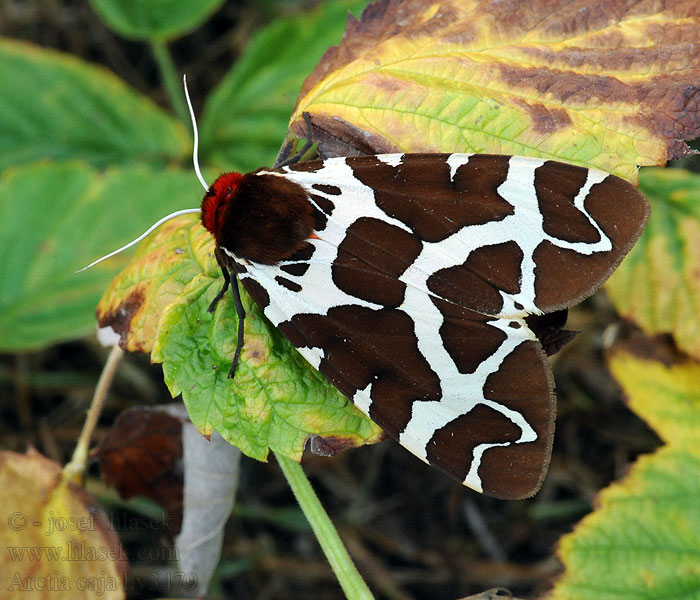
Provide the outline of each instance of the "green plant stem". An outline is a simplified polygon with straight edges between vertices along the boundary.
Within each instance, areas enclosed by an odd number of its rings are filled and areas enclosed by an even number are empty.
[[[353,600],[369,600],[375,598],[354,565],[337,532],[315,493],[300,464],[288,458],[276,453],[276,458],[298,502],[310,524],[347,598]]]
[[[159,40],[151,40],[150,44],[171,104],[180,121],[187,125],[190,121],[180,77],[178,77],[177,71],[166,43]]]
[[[70,462],[63,468],[64,479],[70,481],[81,480],[86,467],[88,452],[91,436],[97,424],[108,391],[119,363],[124,353],[116,344],[112,349],[98,381],[79,439]]]

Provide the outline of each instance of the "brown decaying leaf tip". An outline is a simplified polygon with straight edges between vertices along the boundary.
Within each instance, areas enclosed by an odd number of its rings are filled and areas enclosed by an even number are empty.
[[[136,288],[123,298],[123,300],[114,309],[104,313],[97,309],[96,314],[99,327],[111,327],[120,337],[119,346],[124,350],[128,350],[127,346],[132,319],[145,302],[144,290]],[[135,351],[145,351],[138,348],[134,348]]]
[[[521,100],[521,105],[532,118],[534,131],[547,134],[570,123],[567,110],[588,109],[598,104],[636,106],[622,120],[640,131],[640,137],[653,136],[665,140],[668,161],[694,153],[683,142],[700,136],[700,4],[697,0],[581,0],[573,3],[568,0],[445,0],[439,3],[428,0],[379,0],[366,7],[358,21],[350,14],[341,44],[329,49],[303,85],[298,102],[302,101],[310,90],[333,72],[359,59],[370,57],[380,44],[395,36],[409,40],[430,38],[445,42],[447,57],[449,44],[456,44],[466,53],[489,50],[491,77],[516,96],[537,94],[546,104],[533,100]],[[326,155],[346,155],[396,151],[390,142],[358,131],[343,121],[320,120],[321,115],[312,115],[315,129],[319,132],[324,149]],[[299,120],[292,125],[296,134],[303,135],[303,126]],[[346,142],[360,138],[359,144]]]
[[[327,457],[332,457],[346,450],[356,448],[361,442],[346,437],[338,436],[329,436],[323,437],[315,434],[309,436],[308,440],[310,452],[315,455]],[[382,439],[387,439],[385,433]]]

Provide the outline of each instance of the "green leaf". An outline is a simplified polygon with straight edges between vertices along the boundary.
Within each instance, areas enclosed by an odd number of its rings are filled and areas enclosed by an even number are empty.
[[[280,19],[256,33],[238,62],[208,98],[200,125],[202,158],[223,168],[245,171],[272,164],[286,133],[289,119],[299,90],[305,78],[328,47],[340,41],[348,10],[359,11],[367,1],[344,0],[324,3],[311,13]]]
[[[679,348],[696,358],[700,358],[700,256],[700,176],[681,169],[650,169],[640,171],[640,189],[649,199],[652,209],[649,222],[639,241],[606,285],[606,289],[618,312],[636,323],[649,335],[670,332]]]
[[[89,64],[68,55],[20,42],[0,38],[0,165],[0,169],[46,157],[57,159],[80,158],[96,166],[133,162],[162,164],[185,158],[190,148],[189,135],[182,125],[143,96],[139,95],[106,70]]]
[[[122,35],[131,39],[148,40],[156,39],[163,40],[179,36],[192,30],[199,26],[213,13],[223,5],[224,0],[200,0],[193,2],[173,0],[90,0],[92,7],[110,27]]]
[[[182,295],[166,309],[161,319],[152,358],[156,362],[163,362],[165,380],[173,395],[181,394],[193,423],[205,435],[214,429],[245,454],[264,461],[271,449],[299,462],[308,437],[315,434],[325,438],[342,439],[344,448],[378,440],[381,430],[364,416],[303,359],[285,338],[269,324],[256,305],[245,295],[245,343],[234,381],[227,377],[236,346],[237,320],[232,300],[228,295],[219,303],[213,317],[206,310],[221,286],[221,278],[216,276],[215,265],[212,261],[213,272],[195,277],[184,289]]]
[[[173,395],[181,394],[194,424],[206,435],[215,430],[249,456],[263,461],[272,450],[299,461],[309,435],[319,435],[344,448],[378,441],[382,431],[349,402],[300,356],[290,343],[266,320],[259,309],[243,294],[247,317],[245,323],[245,343],[234,381],[228,375],[236,345],[237,319],[233,303],[228,294],[220,301],[213,316],[206,310],[223,282],[213,256],[214,244],[210,236],[191,216],[169,222],[170,230],[155,232],[140,248],[134,259],[105,294],[98,307],[101,323],[117,325],[128,324],[122,331],[125,346],[130,348],[138,343],[142,351],[152,348],[152,361],[163,363],[165,380]]]
[[[619,600],[623,598],[641,598],[648,600],[677,598],[700,600],[700,449],[696,441],[700,438],[700,365],[692,361],[669,365],[637,357],[626,351],[618,350],[612,354],[610,365],[613,374],[623,387],[632,409],[651,424],[668,445],[655,453],[638,460],[627,477],[601,493],[596,511],[583,520],[574,533],[562,538],[559,551],[566,568],[565,576],[557,583],[551,598],[555,600]]]
[[[77,275],[74,271],[134,238],[158,218],[175,209],[191,206],[200,193],[196,180],[190,172],[172,169],[155,171],[145,166],[113,168],[101,174],[95,168],[80,162],[43,162],[7,169],[0,178],[0,255],[3,263],[0,281],[0,350],[15,351],[38,348],[59,340],[75,338],[94,329],[94,307],[107,284],[128,260],[127,256],[117,257]]]

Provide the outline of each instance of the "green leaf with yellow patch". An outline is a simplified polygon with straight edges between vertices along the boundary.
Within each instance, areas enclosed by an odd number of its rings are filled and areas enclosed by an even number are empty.
[[[648,334],[670,333],[679,347],[685,352],[700,360],[700,175],[680,169],[644,169],[640,174],[640,189],[650,201],[652,209],[648,225],[638,242],[606,285],[606,289],[616,308],[622,315],[635,322]]]
[[[304,84],[292,118],[295,135],[304,136],[302,112],[310,112],[321,148],[328,154],[392,152],[468,152],[536,156],[600,168],[635,182],[638,165],[663,165],[667,159],[687,155],[689,150],[684,141],[700,136],[700,44],[700,4],[692,2],[644,3],[554,0],[548,3],[512,2],[408,0],[402,3],[380,2],[367,6],[359,22],[350,21],[340,47],[330,50]]]
[[[243,294],[246,312],[244,348],[234,381],[227,377],[236,348],[237,319],[232,298],[227,293],[211,315],[207,309],[223,282],[214,257],[214,241],[192,216],[183,216],[168,222],[151,235],[139,248],[132,261],[105,293],[98,308],[101,325],[113,327],[122,337],[122,346],[130,350],[152,351],[152,361],[163,363],[165,381],[173,395],[181,394],[194,425],[205,435],[215,430],[247,455],[263,461],[271,450],[299,461],[309,437],[318,436],[327,452],[379,441],[381,430],[311,368],[292,346],[264,317],[259,309]]]
[[[629,407],[649,424],[666,444],[681,447],[686,447],[700,454],[698,442],[700,438],[700,363],[686,358],[676,357],[672,360],[664,358],[664,362],[650,358],[642,358],[634,355],[631,351],[616,350],[611,353],[610,368],[613,375],[622,386],[628,400]],[[698,472],[698,485],[700,485],[700,472]]]
[[[161,317],[167,306],[179,298],[187,284],[202,271],[204,264],[198,262],[198,258],[207,259],[201,248],[212,246],[211,236],[201,227],[192,225],[198,221],[198,216],[185,215],[168,221],[151,234],[139,247],[129,264],[111,283],[100,300],[97,310],[98,322],[101,327],[111,326],[121,337],[121,348],[131,351],[151,352]],[[217,276],[214,269],[212,277]]]
[[[633,410],[650,424],[666,444],[654,454],[640,458],[625,478],[602,492],[598,500],[598,508],[581,522],[573,533],[563,538],[558,551],[567,570],[550,595],[551,600],[617,600],[624,598],[666,599],[671,598],[698,599],[700,595],[700,450],[697,441],[700,437],[700,363],[686,359],[666,364],[653,359],[636,356],[631,351],[619,349],[611,353],[610,366],[612,373],[622,386]]]
[[[127,262],[127,256],[119,256],[82,273],[75,272],[94,259],[127,242],[167,211],[188,206],[197,183],[190,173],[173,169],[152,169],[146,166],[117,167],[100,171],[80,161],[41,162],[6,169],[0,176],[0,255],[2,259],[2,276],[0,280],[0,351],[17,351],[35,349],[62,340],[75,338],[94,331],[94,307],[108,283]]]

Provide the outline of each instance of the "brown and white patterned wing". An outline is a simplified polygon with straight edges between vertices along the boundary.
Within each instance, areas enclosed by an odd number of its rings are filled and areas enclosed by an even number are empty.
[[[306,189],[316,209],[316,231],[308,246],[275,267],[249,263],[240,279],[268,317],[315,367],[371,418],[419,458],[443,470],[472,488],[504,499],[530,496],[539,488],[549,463],[555,410],[551,371],[539,343],[524,318],[572,305],[599,287],[639,235],[648,210],[646,202],[632,186],[601,172],[529,158],[475,155],[397,155],[313,160],[278,172]],[[620,212],[610,207],[620,201]]]

